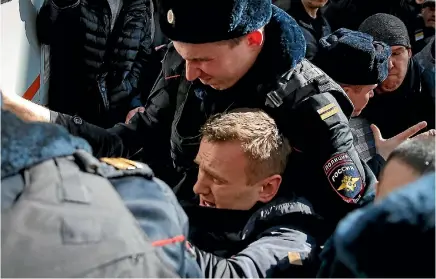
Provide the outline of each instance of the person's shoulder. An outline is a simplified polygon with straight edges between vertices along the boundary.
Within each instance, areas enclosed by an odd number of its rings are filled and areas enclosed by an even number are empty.
[[[99,174],[109,179],[117,191],[122,192],[128,195],[132,194],[134,198],[138,193],[143,194],[150,194],[155,197],[160,193],[167,198],[170,197],[175,197],[169,186],[159,179],[155,177],[153,172],[150,167],[146,164],[124,158],[108,158],[104,157],[99,159],[103,163],[103,167],[99,170]]]
[[[171,42],[167,44],[160,47],[166,48],[166,52],[163,59],[163,68],[164,74],[166,78],[171,77],[175,75],[179,75],[182,71],[185,63],[184,59],[179,54],[176,50],[174,46],[173,42]]]

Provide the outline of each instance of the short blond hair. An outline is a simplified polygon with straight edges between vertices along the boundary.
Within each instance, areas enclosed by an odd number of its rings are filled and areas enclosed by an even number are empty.
[[[249,184],[257,182],[259,180],[275,174],[282,174],[286,168],[287,158],[291,151],[289,143],[287,139],[279,133],[278,127],[273,119],[263,111],[256,109],[246,109],[217,115],[210,118],[201,129],[202,139],[213,142],[240,141],[244,153],[249,161],[247,170],[246,171]]]

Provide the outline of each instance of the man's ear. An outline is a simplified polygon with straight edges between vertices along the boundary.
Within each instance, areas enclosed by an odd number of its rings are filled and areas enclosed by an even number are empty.
[[[273,199],[276,195],[279,189],[282,179],[281,175],[276,174],[269,177],[265,179],[261,182],[261,186],[259,191],[259,201],[265,203],[267,203]]]
[[[411,58],[412,56],[412,51],[409,47],[407,50],[408,50],[408,57]]]
[[[254,31],[253,31],[247,35],[248,42],[250,46],[260,46],[263,44],[264,40],[264,35],[262,31],[260,30],[256,30]]]
[[[341,86],[345,93],[350,94],[350,88],[347,86]]]

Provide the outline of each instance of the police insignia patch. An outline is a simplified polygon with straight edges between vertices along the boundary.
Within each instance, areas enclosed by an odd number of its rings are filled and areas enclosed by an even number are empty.
[[[324,166],[324,171],[330,183],[334,190],[345,202],[350,203],[357,203],[361,196],[364,189],[364,185],[359,172],[357,168],[352,160],[347,153],[340,153],[328,160]]]

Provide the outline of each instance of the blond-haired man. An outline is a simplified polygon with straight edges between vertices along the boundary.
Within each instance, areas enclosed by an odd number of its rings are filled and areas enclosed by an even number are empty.
[[[206,277],[224,277],[229,278],[242,277],[315,276],[310,274],[311,256],[316,246],[316,240],[310,235],[310,230],[317,224],[310,205],[303,199],[296,198],[292,200],[281,198],[279,190],[290,149],[289,143],[279,132],[273,119],[260,110],[245,110],[216,115],[207,121],[201,130],[202,136],[199,151],[195,160],[199,167],[198,178],[193,190],[198,196],[198,206],[184,206],[190,221],[190,240],[196,253],[197,260]],[[283,274],[284,270],[293,274]]]

